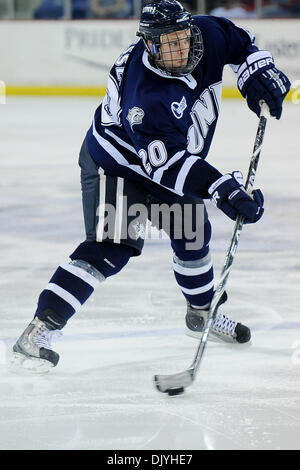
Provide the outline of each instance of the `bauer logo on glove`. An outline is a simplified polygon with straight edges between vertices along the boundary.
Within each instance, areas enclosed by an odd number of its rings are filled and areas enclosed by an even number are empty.
[[[211,200],[214,205],[225,213],[231,220],[236,220],[238,215],[243,215],[245,224],[254,223],[258,221],[262,216],[264,211],[263,207],[264,199],[262,192],[259,189],[253,190],[251,196],[247,194],[243,185],[243,177],[241,171],[235,171],[231,174],[225,174],[211,185],[208,191],[211,196]]]
[[[284,73],[275,68],[273,59],[271,55],[268,51],[259,51],[249,55],[244,63],[238,68],[238,79],[237,84],[240,91],[244,98],[246,98],[249,108],[260,117],[260,107],[259,103],[262,99],[269,106],[270,115],[280,119],[282,111],[282,103],[290,88],[290,82]]]

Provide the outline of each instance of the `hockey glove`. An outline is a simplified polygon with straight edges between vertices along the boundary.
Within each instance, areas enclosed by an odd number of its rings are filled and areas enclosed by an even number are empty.
[[[259,51],[248,56],[245,62],[238,68],[238,87],[241,93],[247,100],[248,105],[251,110],[256,113],[259,118],[260,114],[260,101],[264,100],[269,108],[270,114],[280,120],[282,109],[282,103],[290,88],[290,82],[284,73],[274,67],[274,62],[270,53],[266,51]]]
[[[237,215],[241,214],[244,218],[244,224],[257,222],[262,216],[264,211],[263,207],[264,199],[262,192],[259,189],[252,192],[252,197],[247,194],[243,185],[242,172],[236,171],[231,174],[226,174],[217,180],[209,187],[208,191],[211,196],[211,200],[215,206],[222,210],[225,214],[233,220],[236,220]]]

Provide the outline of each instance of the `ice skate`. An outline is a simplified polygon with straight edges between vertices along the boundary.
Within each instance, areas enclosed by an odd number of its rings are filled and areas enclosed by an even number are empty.
[[[213,323],[209,335],[210,340],[234,343],[246,343],[250,341],[251,337],[251,333],[249,328],[241,323],[236,322],[225,315],[218,312]],[[186,318],[186,324],[187,328],[186,333],[189,336],[200,339],[208,316],[208,310],[204,310],[193,308],[188,302]]]
[[[49,320],[45,320],[45,315],[41,318],[34,318],[19,338],[13,347],[13,352],[11,358],[11,368],[16,371],[19,369],[24,369],[36,373],[46,373],[52,368],[56,366],[59,360],[59,354],[52,350],[51,342],[54,337],[62,336],[61,330],[55,328],[53,322],[53,318],[47,317]],[[65,323],[58,325],[61,329]]]

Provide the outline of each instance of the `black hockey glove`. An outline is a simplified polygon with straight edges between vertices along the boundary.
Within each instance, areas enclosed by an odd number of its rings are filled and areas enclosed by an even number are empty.
[[[233,220],[240,214],[244,216],[244,224],[257,222],[262,217],[264,210],[263,208],[264,198],[262,193],[259,189],[252,192],[252,197],[247,194],[243,185],[243,178],[240,171],[235,171],[231,174],[226,174],[217,180],[209,187],[208,191],[211,196],[211,200],[215,206],[222,210],[225,214]]]
[[[283,72],[275,68],[273,59],[270,53],[266,51],[259,51],[248,56],[245,62],[238,68],[238,79],[237,84],[241,93],[247,100],[249,108],[256,113],[259,118],[260,114],[260,108],[259,101],[264,100],[269,108],[270,114],[280,120],[282,109],[282,103],[290,88],[290,82]]]

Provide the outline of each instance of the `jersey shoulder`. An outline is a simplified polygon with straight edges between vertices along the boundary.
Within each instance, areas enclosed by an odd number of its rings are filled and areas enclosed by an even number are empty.
[[[203,15],[194,15],[193,18],[193,24],[195,24],[199,26],[202,30],[202,31],[209,32],[211,31],[212,33],[218,30],[221,30],[225,28],[225,29],[229,27],[235,26],[235,24],[230,20],[226,18],[222,17],[211,16]]]
[[[233,26],[233,23],[229,20],[227,18],[210,16],[200,15],[197,15],[193,16],[193,24],[196,24],[200,28],[202,32],[214,34],[216,31],[220,31],[224,28],[228,27],[232,24]]]
[[[202,33],[204,45],[204,49],[206,52],[206,56],[213,54],[219,56],[224,62],[224,64],[230,63],[240,63],[245,60],[246,56],[258,49],[254,45],[255,37],[248,31],[237,25],[227,18],[210,16],[203,16],[197,15],[193,17],[194,24],[198,26]]]
[[[255,38],[249,31],[236,24],[228,18],[211,16],[207,16],[195,15],[193,18],[193,23],[197,25],[200,29],[204,37],[209,39],[209,41],[213,42],[225,40],[226,41],[235,40],[239,38],[243,41],[246,37],[248,41],[254,42]]]

